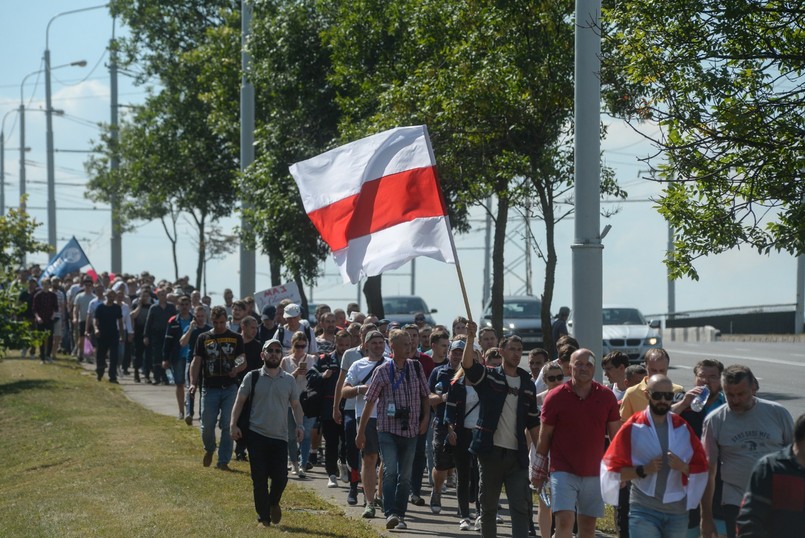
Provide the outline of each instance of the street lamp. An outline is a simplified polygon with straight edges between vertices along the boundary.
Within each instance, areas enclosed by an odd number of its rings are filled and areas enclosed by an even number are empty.
[[[25,124],[24,85],[27,79],[31,76],[44,72],[49,75],[50,68],[47,65],[46,68],[29,73],[23,79],[20,85],[20,104],[19,108],[20,124],[20,209],[24,211],[25,207],[24,196],[26,192],[25,149]],[[50,142],[50,150],[52,153],[52,142],[51,119],[52,111],[48,98],[48,103],[46,109],[46,115],[48,127],[48,139]],[[73,66],[83,67],[88,64],[84,59],[66,64],[63,64],[52,68],[53,70]],[[49,180],[48,189],[48,206],[50,206],[51,186]],[[54,240],[51,244],[55,250],[55,219],[53,220],[54,230]],[[50,160],[48,169],[52,168],[52,160]]]
[[[109,5],[105,4],[60,13],[52,17],[49,21],[46,28],[46,48],[44,53],[46,105],[46,120],[47,194],[48,232],[48,241],[54,253],[56,250],[56,221],[55,188],[54,153],[52,123],[51,82],[51,70],[50,61],[49,38],[49,29],[54,20],[65,15],[107,7]]]

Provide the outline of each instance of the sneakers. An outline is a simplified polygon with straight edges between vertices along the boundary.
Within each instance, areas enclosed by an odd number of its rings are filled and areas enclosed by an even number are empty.
[[[218,463],[216,466],[217,469],[223,471],[231,471],[231,469],[228,465],[227,463]]]
[[[305,471],[308,471],[313,469],[314,465],[309,461],[305,466]]]
[[[236,461],[248,462],[248,458],[246,453],[244,452],[245,453],[236,454]]]
[[[178,420],[184,420],[185,418],[184,412],[180,412],[177,417]]]
[[[382,497],[378,497],[380,496],[376,497],[374,501],[374,505],[377,509],[382,510],[383,510],[383,501]]]
[[[193,420],[193,416],[191,415],[185,415],[184,419],[185,423],[189,426],[192,426]]]
[[[394,514],[390,514],[386,519],[386,529],[394,529],[398,528],[398,524],[400,523],[400,520],[398,516]]]
[[[282,516],[282,512],[281,508],[279,504],[274,505],[270,506],[270,519],[272,523],[276,525],[280,523]]]
[[[374,503],[368,503],[365,507],[363,512],[362,517],[366,519],[374,518],[375,516],[375,508],[373,504]]]
[[[482,517],[478,516],[475,521],[474,526],[474,530],[479,531],[481,531],[482,527],[482,523],[481,518]]]
[[[399,516],[399,521],[396,527],[394,527],[398,530],[405,530],[408,528],[406,523],[405,522],[403,516]]]
[[[460,521],[459,528],[462,531],[468,531],[472,529],[473,525],[470,519],[468,518],[464,518]]]
[[[496,515],[496,523],[499,524],[503,524],[504,522],[502,516],[498,515]]]
[[[209,467],[211,464],[213,458],[214,452],[210,451],[205,451],[204,457],[202,462],[204,467]]]
[[[454,473],[450,473],[447,477],[445,484],[449,488],[455,489],[456,487],[456,477]]]
[[[347,496],[347,504],[353,506],[357,504],[358,500],[358,486],[357,482],[350,485],[349,492]]]
[[[300,469],[297,474],[298,478],[302,479],[306,478],[306,472]]]
[[[299,474],[299,466],[297,463],[293,463],[292,466],[292,474],[297,475]]]
[[[330,475],[328,480],[327,487],[330,488],[337,488],[338,484],[336,475],[332,474],[334,475]]]
[[[433,514],[439,514],[441,511],[441,494],[433,492],[430,499],[430,509]]]
[[[344,464],[339,464],[340,474],[340,478],[341,482],[348,483],[349,483],[349,469],[348,465]]]
[[[417,495],[411,495],[409,501],[412,504],[416,506],[423,506],[426,504],[425,503],[424,499]]]

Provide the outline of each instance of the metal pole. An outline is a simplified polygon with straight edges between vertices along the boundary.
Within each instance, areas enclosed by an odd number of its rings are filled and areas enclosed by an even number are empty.
[[[240,98],[240,160],[241,172],[254,162],[254,127],[255,123],[254,112],[255,102],[254,89],[250,81],[251,60],[246,48],[250,30],[252,11],[250,0],[242,0],[242,76]],[[244,297],[255,292],[255,251],[244,248],[244,242],[240,241],[240,296]],[[249,233],[252,229],[243,215],[240,222],[243,233]],[[241,205],[244,209],[249,207],[249,201],[242,200]]]
[[[667,295],[668,293],[667,302],[668,314],[665,319],[669,320],[674,319],[674,314],[676,310],[675,303],[675,281],[671,275],[670,266],[667,270]],[[675,232],[673,227],[669,221],[668,228],[668,236],[667,255],[669,260],[672,258],[674,250],[674,238]]]
[[[410,278],[411,276],[410,285],[410,293],[411,295],[415,295],[415,287],[416,265],[416,260],[415,258],[411,260],[411,271]]]
[[[575,149],[574,153],[575,181],[575,236],[572,248],[572,271],[574,333],[581,346],[588,348],[598,357],[595,380],[602,380],[602,371],[600,364],[602,349],[602,246],[600,238],[600,140],[599,135],[600,113],[600,0],[576,0],[575,57]]]
[[[110,78],[111,100],[110,139],[111,150],[110,169],[114,171],[119,169],[119,157],[118,142],[119,138],[118,121],[118,83],[117,60],[117,45],[114,36],[110,41],[109,47],[110,55]],[[122,247],[120,213],[120,205],[116,187],[112,192],[111,200],[111,270],[116,274],[122,273]]]
[[[794,334],[803,334],[803,326],[805,323],[805,255],[801,255],[797,257],[797,284],[796,288],[797,292]]]
[[[50,51],[46,49],[44,55],[45,72],[46,120],[47,188],[48,242],[52,252],[56,252],[56,217],[55,194],[55,182],[54,159],[53,142],[52,119],[51,71],[50,64]]]
[[[5,135],[4,130],[0,132],[0,216],[5,216],[5,157],[4,159],[5,151]]]
[[[20,197],[19,206],[21,211],[25,212],[26,177],[25,170],[25,113],[24,104],[21,102],[19,110],[20,126],[20,154],[19,191]]]
[[[491,288],[491,269],[490,265],[491,259],[491,240],[492,218],[491,214],[492,198],[490,195],[487,199],[487,206],[486,223],[484,245],[484,265],[482,303],[482,313],[489,301]]]
[[[525,202],[524,221],[525,231],[524,235],[525,241],[524,249],[525,271],[525,281],[526,295],[533,295],[532,274],[531,251],[531,240],[530,217],[530,209],[531,201],[529,196],[527,196]]]

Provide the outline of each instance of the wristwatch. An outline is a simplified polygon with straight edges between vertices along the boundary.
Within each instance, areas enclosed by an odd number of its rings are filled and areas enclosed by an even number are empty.
[[[647,475],[644,470],[644,466],[640,465],[634,468],[637,475],[641,478],[645,478]]]

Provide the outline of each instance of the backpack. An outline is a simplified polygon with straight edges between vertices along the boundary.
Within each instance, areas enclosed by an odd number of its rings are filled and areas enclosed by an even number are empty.
[[[254,396],[256,384],[260,376],[260,368],[252,370],[251,383],[251,390],[250,395],[244,404],[237,421],[237,425],[241,432],[243,440],[245,439],[250,428],[250,418],[252,401]]]
[[[324,400],[323,392],[324,386],[324,380],[322,375],[314,365],[310,368],[306,374],[307,385],[300,395],[300,403],[305,417],[310,418],[320,418]]]
[[[283,325],[279,325],[273,337],[278,340],[284,349],[284,344],[285,330]],[[301,323],[301,330],[305,333],[308,343],[315,339],[312,334],[312,330],[309,324],[305,323]]]

